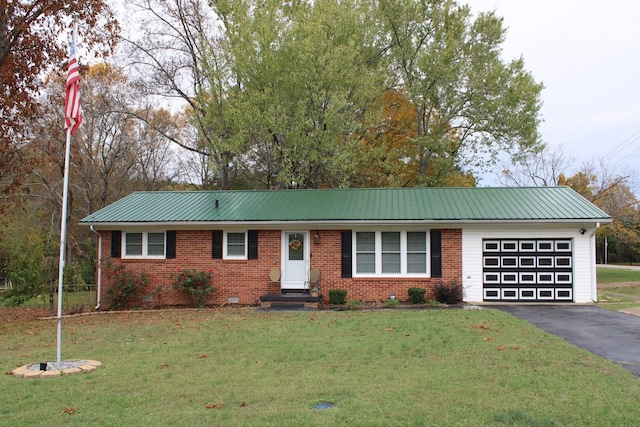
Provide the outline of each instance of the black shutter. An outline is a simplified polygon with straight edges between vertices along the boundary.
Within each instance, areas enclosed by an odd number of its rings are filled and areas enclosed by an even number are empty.
[[[111,258],[120,258],[121,256],[122,232],[120,231],[115,230],[111,232]]]
[[[342,242],[341,247],[341,260],[342,258],[341,277],[344,278],[352,278],[352,231],[341,231],[341,238]]]
[[[248,233],[248,259],[257,259],[258,257],[258,231],[254,230],[249,230]]]
[[[223,252],[223,230],[212,230],[212,258],[217,259],[221,259]]]
[[[431,277],[436,278],[442,278],[442,267],[441,244],[441,231],[437,230],[431,230],[430,235],[430,245],[431,267]]]
[[[168,259],[172,259],[176,258],[176,231],[167,231],[166,234],[166,258]]]

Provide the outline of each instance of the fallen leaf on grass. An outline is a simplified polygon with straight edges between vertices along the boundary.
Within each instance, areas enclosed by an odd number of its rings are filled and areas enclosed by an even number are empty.
[[[522,346],[516,345],[512,345],[511,348],[515,350],[519,350],[521,347]]]
[[[495,339],[492,337],[487,337],[483,338],[483,341],[489,341]]]
[[[203,359],[208,357],[208,355],[206,354],[201,354],[196,357],[199,359]]]
[[[502,346],[498,346],[497,349],[499,351],[504,351],[506,348],[505,347],[501,345]]]
[[[222,405],[223,407],[223,402],[217,403],[213,403],[209,402],[211,403],[207,403],[205,407],[208,409],[221,409]]]
[[[242,401],[244,402],[241,402],[240,407],[245,407],[247,406],[246,402]]]
[[[164,367],[169,367],[169,364],[165,363],[163,363],[159,366]]]
[[[74,413],[77,410],[66,406],[65,406],[63,410],[63,413],[70,415]]]
[[[395,331],[396,329],[396,327],[389,327],[385,330],[390,332],[392,331]]]

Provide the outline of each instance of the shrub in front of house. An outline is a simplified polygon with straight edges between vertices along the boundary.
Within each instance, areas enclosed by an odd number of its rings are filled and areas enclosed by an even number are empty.
[[[107,290],[106,299],[108,305],[115,310],[121,310],[130,308],[134,299],[138,298],[145,287],[149,286],[149,276],[145,272],[137,273],[121,264],[108,264],[106,267],[106,274],[110,279],[110,285]]]
[[[408,297],[410,302],[414,304],[421,304],[425,302],[425,298],[426,290],[425,288],[419,288],[413,287],[408,289]]]
[[[447,283],[440,281],[433,286],[433,292],[435,300],[441,303],[446,304],[453,305],[460,304],[463,299],[463,294],[462,285],[458,282],[454,281]]]
[[[362,300],[356,299],[351,299],[346,302],[346,303],[349,308],[361,308],[364,304]]]
[[[347,292],[347,290],[341,289],[332,289],[330,290],[329,291],[329,303],[332,304],[341,305],[345,303]]]
[[[207,295],[215,290],[211,283],[212,279],[212,271],[198,271],[194,269],[184,269],[171,276],[173,283],[173,287],[186,295],[189,299],[192,305],[199,307],[204,307],[206,304],[206,299]]]
[[[384,306],[388,308],[395,308],[399,306],[399,301],[396,299],[389,299],[384,302]]]

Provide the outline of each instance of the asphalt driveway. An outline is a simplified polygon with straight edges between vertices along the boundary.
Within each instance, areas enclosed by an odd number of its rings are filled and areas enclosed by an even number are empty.
[[[547,332],[558,336],[573,344],[621,365],[635,375],[640,377],[640,317],[622,313],[613,312],[594,306],[542,305],[521,305],[505,306],[500,305],[491,307],[507,312],[540,328]]]

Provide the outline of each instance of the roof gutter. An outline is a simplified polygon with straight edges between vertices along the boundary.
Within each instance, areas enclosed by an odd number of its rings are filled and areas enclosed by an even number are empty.
[[[101,306],[101,288],[102,266],[102,239],[101,234],[96,231],[92,224],[89,229],[98,236],[98,248],[97,271],[97,279],[96,290],[97,294],[95,310],[99,310]]]
[[[611,223],[612,218],[578,218],[556,219],[537,219],[532,218],[528,219],[436,219],[370,220],[366,219],[356,220],[282,220],[278,221],[260,220],[203,221],[134,221],[112,222],[81,222],[80,225],[96,226],[105,229],[116,227],[139,227],[143,226],[168,227],[186,227],[191,228],[205,226],[209,227],[254,225],[263,227],[278,225],[286,226],[297,225],[313,225],[353,227],[365,225],[375,225],[379,224],[390,225],[427,224],[431,225],[454,224],[518,224],[529,223],[546,224],[589,223],[595,221],[606,223]]]

